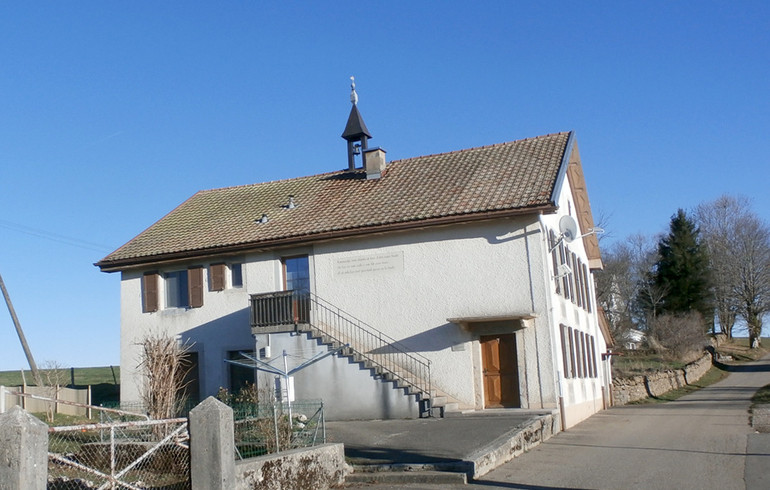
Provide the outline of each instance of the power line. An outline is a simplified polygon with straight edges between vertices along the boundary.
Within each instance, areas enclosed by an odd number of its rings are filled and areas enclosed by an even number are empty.
[[[114,249],[114,247],[87,241],[34,228],[0,219],[0,227],[21,233],[51,241],[61,243],[72,246],[102,252],[108,252]]]

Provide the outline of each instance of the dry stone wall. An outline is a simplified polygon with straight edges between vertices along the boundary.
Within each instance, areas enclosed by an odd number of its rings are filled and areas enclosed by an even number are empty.
[[[659,396],[669,391],[697,382],[711,367],[712,359],[710,354],[706,353],[699,359],[687,365],[682,369],[661,371],[648,375],[613,379],[613,405],[623,405],[644,399],[651,396]]]

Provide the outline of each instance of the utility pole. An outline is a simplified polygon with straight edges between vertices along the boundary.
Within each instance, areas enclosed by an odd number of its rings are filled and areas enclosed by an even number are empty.
[[[34,378],[37,386],[43,386],[43,384],[33,357],[28,345],[19,321],[14,309],[8,292],[1,275],[0,276],[0,289],[1,289],[16,330],[32,372]]]

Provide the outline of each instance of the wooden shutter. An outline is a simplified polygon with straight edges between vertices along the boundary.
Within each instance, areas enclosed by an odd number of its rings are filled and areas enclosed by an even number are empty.
[[[583,264],[583,274],[585,278],[586,300],[586,308],[589,313],[593,311],[593,301],[591,285],[592,279],[593,279],[585,264]]]
[[[572,327],[567,327],[567,338],[569,341],[569,377],[573,378],[577,377],[577,373],[575,370],[575,342],[572,336]]]
[[[583,356],[582,349],[581,351],[580,332],[577,330],[573,330],[575,345],[575,354],[577,371],[576,372],[576,377],[580,378],[584,378],[583,364],[581,360]]]
[[[562,277],[562,284],[565,298],[570,300],[569,281],[569,275],[567,274]],[[564,244],[560,242],[559,247],[559,255],[561,264],[567,264],[565,249]]]
[[[188,283],[189,305],[191,308],[195,308],[203,306],[203,267],[188,268]]]
[[[212,264],[210,267],[210,291],[221,291],[225,289],[226,265],[224,264]]]
[[[153,312],[158,311],[159,307],[158,289],[159,277],[158,272],[150,272],[144,274],[142,278],[142,312]]]
[[[575,253],[570,253],[571,257],[570,265],[573,272],[570,276],[571,276],[571,280],[574,285],[574,291],[573,300],[577,305],[582,307],[582,301],[580,292],[581,286],[579,264]]]
[[[571,378],[572,376],[570,369],[570,363],[568,343],[567,336],[568,334],[566,325],[560,325],[561,342],[563,362],[564,378]]]
[[[561,279],[559,276],[558,267],[558,248],[556,244],[557,239],[555,233],[551,230],[549,233],[549,247],[551,247],[552,265],[553,265],[555,288],[557,294],[561,294],[561,289],[560,285]]]

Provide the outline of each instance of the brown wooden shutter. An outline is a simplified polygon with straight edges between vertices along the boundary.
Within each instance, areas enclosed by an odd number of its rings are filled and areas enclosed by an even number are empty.
[[[571,261],[573,273],[572,275],[574,280],[575,286],[575,299],[578,306],[582,307],[583,296],[582,293],[582,285],[580,265],[575,253],[571,253]]]
[[[561,289],[560,285],[561,279],[559,276],[558,267],[559,266],[558,259],[558,250],[556,244],[557,238],[553,230],[549,231],[549,246],[551,249],[552,262],[554,274],[555,289],[557,294],[561,294]]]
[[[560,326],[561,342],[563,362],[564,378],[571,378],[570,365],[567,336],[568,335],[566,326],[562,324]]]
[[[188,284],[189,304],[191,308],[195,308],[203,306],[203,267],[188,268]]]
[[[577,377],[577,373],[575,370],[575,355],[576,357],[575,348],[575,340],[572,335],[572,327],[567,327],[567,335],[569,342],[569,368],[569,377],[573,378]]]
[[[586,305],[588,313],[593,312],[593,301],[591,285],[592,277],[585,264],[583,264],[583,274],[585,278],[586,298]]]
[[[210,267],[210,291],[221,291],[225,289],[226,265],[224,264],[212,264]]]
[[[142,280],[142,312],[153,312],[158,311],[159,307],[158,289],[159,275],[155,272],[144,273]]]

